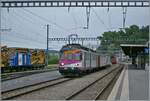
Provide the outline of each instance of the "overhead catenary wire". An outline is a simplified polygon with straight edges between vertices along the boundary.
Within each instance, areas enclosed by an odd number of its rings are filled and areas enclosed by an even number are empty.
[[[71,13],[71,15],[73,19],[75,26],[74,24],[75,28],[75,34],[77,30],[77,28],[76,30],[77,26],[77,21],[74,15],[74,14]]]
[[[104,21],[103,24],[105,25]],[[98,15],[97,12],[96,14]],[[20,18],[21,18],[21,17],[20,16]],[[47,18],[47,20],[48,20],[48,19]],[[30,22],[30,21],[29,20],[29,22]],[[107,26],[106,25],[106,27],[107,27]]]
[[[45,44],[43,43],[44,44],[37,42],[34,41],[30,42],[31,40],[26,39],[24,38],[25,39],[20,39],[20,37],[13,36],[11,37],[6,37],[8,38],[3,37],[2,39],[3,40],[1,41],[6,43],[10,41],[10,42],[23,43],[23,45],[25,45],[29,46],[29,43],[32,43],[34,45],[32,46],[43,45]],[[13,38],[12,40],[12,37],[15,37],[15,39]],[[4,41],[5,40],[7,41]],[[25,43],[27,44],[24,44]]]
[[[8,43],[12,44],[13,43],[21,44],[17,47],[22,47],[22,45],[24,42],[17,41],[5,39],[3,39],[2,43],[1,41],[2,44]],[[39,48],[40,47],[44,45],[40,45],[38,44],[33,46],[32,47],[32,48],[35,47]],[[29,49],[29,45],[25,44],[24,46],[28,47]]]
[[[24,39],[23,40],[17,40],[17,41],[16,40],[12,40],[8,38],[7,39],[2,39],[2,41],[3,43],[9,43],[9,42],[22,43],[23,45],[30,46],[28,45],[30,43],[29,40],[27,40],[25,39],[25,41],[23,41]],[[35,42],[35,44],[32,43],[33,44],[33,46],[40,46],[41,45],[43,46],[43,44],[42,43],[37,43]],[[27,44],[23,44],[23,43],[25,43],[25,41],[28,41],[26,42]],[[29,42],[28,44],[27,42]]]
[[[9,22],[9,18],[7,17],[6,16],[6,15],[2,9],[1,9],[0,13],[1,11],[1,18],[0,16],[1,21],[0,22],[1,26],[0,27],[4,29],[10,29],[9,26],[11,24],[9,24],[5,22]]]
[[[3,35],[3,39],[6,35],[8,39],[9,37],[11,40],[13,36],[15,39],[13,40],[21,40],[19,41],[24,40],[25,40],[25,41],[39,44],[46,44],[43,42],[39,41],[32,38],[26,37],[20,34],[21,33],[18,33],[14,34],[11,36],[7,34],[6,33],[4,37]],[[14,33],[15,33],[15,32],[14,31]],[[16,36],[16,34],[17,34],[17,35]],[[19,35],[21,36],[18,36]],[[27,44],[27,43],[26,42],[26,44]]]
[[[26,19],[26,21],[29,21],[27,22],[34,24],[32,22],[24,17],[23,17],[17,13],[15,12],[12,13],[19,19],[17,20],[21,23],[19,24],[23,25],[21,24],[24,19]],[[30,29],[31,32],[34,33],[39,36],[40,34],[40,33],[34,30],[33,31],[33,27],[32,29],[30,24],[27,24],[29,25],[25,27],[29,29]],[[40,38],[42,36],[41,34]],[[21,27],[23,26],[18,26]],[[22,19],[23,19],[23,20],[22,21]],[[29,26],[30,26],[30,27],[29,28]]]
[[[29,22],[35,26],[39,26],[37,27],[42,26],[46,23],[42,23],[35,21],[36,20],[32,17],[28,15],[30,14],[25,11],[20,9],[18,10],[22,10],[18,12],[20,13],[17,13],[20,17],[21,16]],[[24,14],[27,16],[22,16]],[[22,15],[20,15],[20,14],[21,14]]]
[[[109,6],[107,12],[108,18],[108,22],[110,31],[112,29],[111,24],[111,16],[110,12],[111,14],[110,9]]]
[[[66,32],[69,32],[67,31],[71,30],[75,28],[66,28],[48,19],[37,14],[29,10],[22,8],[23,10],[33,15],[34,16],[35,16],[40,19],[46,22],[46,23],[49,22],[53,25],[54,25],[59,28]],[[77,19],[73,18],[75,22],[75,20]],[[77,21],[76,22],[77,24]]]
[[[29,13],[33,15],[46,22],[46,23],[49,22],[54,25],[61,29],[62,29],[67,32],[69,30],[60,25],[54,22],[50,21],[50,20],[39,15],[31,11],[24,8],[21,8],[24,10]]]
[[[31,31],[25,33],[30,33],[35,34],[35,35],[37,39],[37,35],[41,40],[42,36],[44,38],[43,36],[45,35],[42,35],[38,32],[34,30],[32,30],[34,29],[28,26],[25,28],[27,28]],[[21,23],[22,23],[22,17],[18,15],[15,13],[14,12],[12,16],[13,16],[18,18],[17,22],[14,22],[20,24],[20,26],[19,27],[23,29],[24,29],[24,28]],[[19,30],[22,32],[22,30],[20,29],[16,29]],[[23,20],[24,20],[24,19],[23,18]],[[29,25],[30,25],[30,24],[29,23]]]
[[[11,36],[10,36],[10,34],[3,34],[3,35],[8,35],[7,37],[9,38],[9,37],[15,37],[15,40],[13,42],[15,42],[17,40],[21,39],[20,41],[17,41],[16,43],[20,42],[21,40],[25,40],[26,42],[23,43],[27,43],[30,42],[31,43],[41,44],[44,45],[46,43],[42,42],[43,41],[37,40],[37,38],[36,39],[32,37],[28,37],[28,36],[22,33],[18,33],[18,32],[16,32],[13,30],[13,31],[11,31]],[[20,20],[17,21],[17,23],[21,24],[22,22],[20,22]],[[20,30],[20,32],[22,32],[22,30],[19,29]],[[11,23],[13,22],[10,20]],[[22,26],[19,26],[19,27],[22,27]],[[16,33],[18,34],[16,35]],[[2,38],[3,39],[4,37]],[[14,13],[13,13],[14,14]],[[16,16],[15,17],[16,17]],[[20,17],[19,17],[20,18]],[[16,21],[15,21],[16,22]],[[31,33],[31,32],[30,33]],[[9,40],[8,41],[9,41]],[[11,41],[12,42],[12,41]],[[43,43],[43,44],[42,44]],[[34,45],[35,45],[35,44]]]
[[[29,44],[32,43],[33,47],[38,46],[36,47],[40,46],[40,47],[44,45],[44,42],[43,44],[35,41],[29,42],[32,41],[27,39],[23,38],[25,39],[19,39],[21,38],[17,36],[14,36],[5,38],[3,36],[2,41],[4,43],[9,43],[13,44],[10,42],[21,44],[19,43],[23,43],[19,46],[21,47],[23,45],[27,45],[25,46],[29,47]],[[14,38],[16,39],[13,38],[13,41],[12,38],[12,37],[16,37]],[[24,44],[25,43],[27,44]]]
[[[13,35],[12,36],[15,37],[18,40],[18,39],[25,40],[25,41],[31,41],[32,43],[36,43],[37,44],[39,43],[40,44],[44,45],[45,43],[42,42],[36,39],[33,38],[31,37],[27,37],[27,34],[26,35],[22,33],[15,32],[14,30],[12,31]],[[22,32],[22,30],[20,28],[23,28],[24,29],[24,27],[22,26],[22,22],[21,21],[23,21],[25,17],[22,17],[16,13],[14,14],[13,12],[15,18],[17,17],[17,19],[20,19],[17,22],[15,21],[15,23],[19,23],[20,25],[19,27],[21,27],[18,29],[17,30],[20,30],[20,32]],[[12,39],[11,42],[14,42],[14,43],[19,43],[20,41],[17,41],[17,42],[13,41]],[[26,21],[30,22],[30,21],[28,21],[27,19],[25,19]],[[29,33],[31,33],[31,32],[28,33],[28,35],[31,35]],[[14,35],[15,33],[17,33],[17,35]],[[31,27],[29,27],[31,29]],[[26,42],[24,42],[25,44]],[[9,40],[6,40],[9,41]],[[38,35],[39,36],[39,34]],[[35,38],[37,38],[35,37]],[[23,19],[23,20],[22,19]],[[32,33],[33,34],[33,33]],[[37,36],[37,35],[36,35]],[[11,37],[11,36],[10,36]],[[23,43],[23,42],[22,42]],[[42,43],[43,43],[43,44]]]
[[[108,31],[109,29],[101,18],[93,8],[92,9],[97,18],[100,22],[100,24],[101,22]]]
[[[32,37],[27,37],[26,35],[18,33],[14,31],[14,33],[18,34],[16,36],[17,38],[19,34],[21,36],[19,38],[30,41],[36,42],[42,44],[42,43],[45,44],[45,42],[40,40],[35,39]]]
[[[78,29],[84,29],[85,28],[85,26],[82,26],[78,24],[81,24],[81,22],[84,20],[81,20],[81,18],[78,17],[78,14],[76,14],[74,13],[75,10],[72,10],[72,12],[70,12],[70,10],[67,12],[72,15],[71,16],[73,18],[74,24],[75,27],[68,29],[68,31],[72,31],[75,30],[75,33],[77,33],[77,31]],[[69,9],[70,9],[70,6]],[[77,23],[80,22],[80,23]],[[80,20],[80,21],[79,21]]]

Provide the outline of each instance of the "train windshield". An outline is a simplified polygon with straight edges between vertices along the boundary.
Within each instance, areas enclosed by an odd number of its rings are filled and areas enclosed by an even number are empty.
[[[82,54],[80,50],[69,50],[62,52],[61,57],[61,59],[75,60],[82,60]]]

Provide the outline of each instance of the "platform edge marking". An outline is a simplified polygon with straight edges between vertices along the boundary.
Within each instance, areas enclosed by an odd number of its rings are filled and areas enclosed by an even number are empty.
[[[128,69],[126,69],[126,70],[125,74],[126,72],[125,77],[123,82],[123,86],[121,94],[120,100],[129,100],[129,86],[128,73]],[[128,68],[127,64],[126,67],[127,68]]]
[[[125,72],[125,68],[124,68],[120,75],[113,88],[110,94],[107,99],[108,100],[115,100],[115,99],[117,95],[118,90],[121,83],[122,78],[123,80],[123,75]]]

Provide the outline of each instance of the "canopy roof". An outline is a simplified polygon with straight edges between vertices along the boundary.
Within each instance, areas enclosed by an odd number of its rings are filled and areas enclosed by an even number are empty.
[[[125,54],[131,56],[129,57],[133,56],[137,56],[137,54],[142,53],[147,53],[148,48],[149,50],[148,44],[143,44],[145,45],[139,44],[122,44],[120,45]]]

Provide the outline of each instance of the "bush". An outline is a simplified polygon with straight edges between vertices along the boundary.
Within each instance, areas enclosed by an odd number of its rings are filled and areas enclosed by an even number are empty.
[[[59,60],[60,59],[56,56],[52,55],[49,56],[48,64],[58,64]]]

